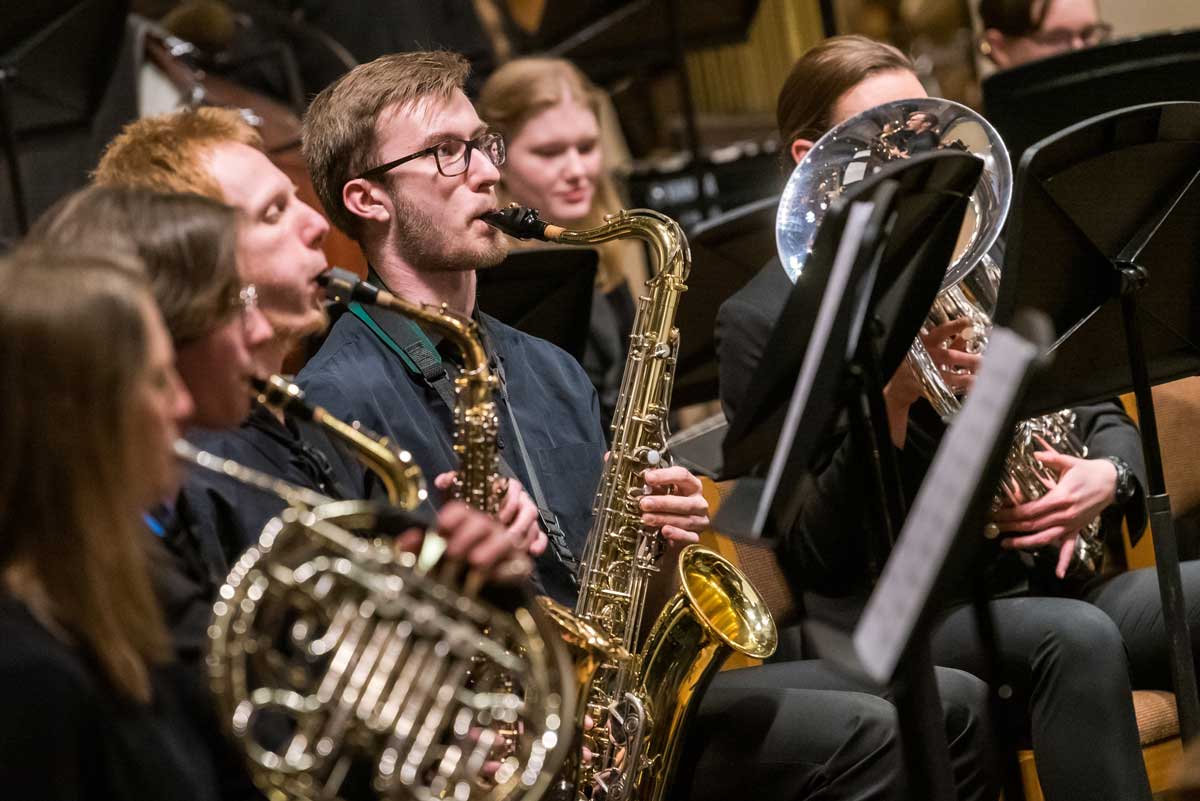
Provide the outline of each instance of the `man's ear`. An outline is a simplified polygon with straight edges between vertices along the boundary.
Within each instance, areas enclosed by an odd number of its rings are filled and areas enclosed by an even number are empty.
[[[810,140],[801,138],[793,141],[790,147],[790,152],[794,163],[798,165],[813,146],[814,143]]]
[[[1012,60],[1006,37],[998,29],[989,28],[984,31],[980,44],[982,53],[1000,69],[1006,69],[1011,66]]]
[[[362,178],[357,178],[349,181],[343,186],[342,201],[346,209],[352,214],[362,219],[388,224],[392,216],[392,206],[390,196],[380,186]]]

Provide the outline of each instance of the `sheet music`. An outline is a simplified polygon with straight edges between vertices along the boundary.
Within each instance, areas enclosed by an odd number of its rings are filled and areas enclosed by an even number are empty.
[[[883,683],[890,681],[930,595],[950,549],[963,524],[970,498],[982,477],[991,449],[999,438],[1009,436],[1002,429],[1032,362],[1039,355],[1036,347],[1008,329],[997,328],[992,331],[989,346],[973,388],[942,441],[878,583],[853,634],[854,650],[861,667],[873,680]],[[984,536],[966,531],[962,536]]]
[[[874,210],[874,204],[869,202],[856,202],[851,204],[825,292],[803,360],[800,374],[790,402],[781,433],[765,482],[751,531],[753,537],[762,537],[769,511],[795,437],[799,420],[807,404],[815,379],[821,355],[825,350],[859,250],[866,226]]]

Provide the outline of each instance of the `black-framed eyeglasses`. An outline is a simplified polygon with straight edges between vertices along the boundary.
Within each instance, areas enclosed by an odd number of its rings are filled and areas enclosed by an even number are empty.
[[[505,145],[502,134],[495,132],[488,132],[472,140],[448,139],[438,144],[406,156],[369,169],[357,176],[362,179],[371,178],[385,173],[404,163],[430,155],[434,156],[439,173],[446,177],[453,177],[465,173],[469,167],[472,150],[479,150],[498,168],[505,162]]]
[[[1113,30],[1111,25],[1103,21],[1078,30],[1058,29],[1046,31],[1038,31],[1028,34],[1029,38],[1041,45],[1065,50],[1071,48],[1077,39],[1084,47],[1093,47],[1108,41],[1111,37]]]

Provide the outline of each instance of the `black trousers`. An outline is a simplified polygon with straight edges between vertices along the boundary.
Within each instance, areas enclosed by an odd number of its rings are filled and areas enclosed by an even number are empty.
[[[1048,800],[1148,801],[1151,796],[1142,759],[1130,693],[1132,689],[1172,689],[1157,577],[1153,568],[1122,573],[1088,591],[1083,599],[1027,597],[991,601],[996,626],[1002,680],[1014,688],[1011,724],[1029,732],[1036,757],[1039,779]],[[937,663],[977,673],[984,670],[971,610],[965,607],[951,611],[934,635],[934,658]],[[1183,583],[1194,650],[1200,647],[1200,560],[1182,564]]]
[[[720,673],[706,693],[690,730],[669,797],[678,801],[727,801],[731,799],[761,799],[774,801],[908,798],[894,706],[881,694],[843,675],[821,660],[800,660]],[[975,677],[960,671],[939,668],[937,678],[946,718],[946,727],[960,800],[995,799],[997,792],[987,772],[990,740],[985,711],[986,686]]]

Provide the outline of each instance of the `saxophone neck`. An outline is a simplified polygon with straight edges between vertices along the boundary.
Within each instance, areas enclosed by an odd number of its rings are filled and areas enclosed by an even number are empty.
[[[387,439],[368,430],[356,423],[347,423],[335,417],[322,407],[306,402],[302,389],[280,376],[276,375],[267,380],[254,379],[253,384],[258,393],[258,402],[276,411],[289,413],[318,425],[350,448],[359,462],[378,476],[384,485],[390,503],[402,509],[413,510],[428,496],[423,475],[408,452],[396,448]]]
[[[538,211],[513,204],[503,209],[491,212],[484,216],[485,221],[507,234],[520,239],[539,239],[545,241],[584,246],[599,244],[618,239],[636,238],[645,242],[650,249],[655,274],[651,281],[669,279],[681,285],[686,281],[690,267],[690,251],[682,230],[673,219],[656,211],[645,209],[621,210],[608,216],[602,224],[588,229],[571,230],[540,220]]]
[[[451,341],[462,353],[466,372],[488,374],[487,358],[478,326],[469,316],[452,310],[444,303],[440,305],[410,302],[359,278],[355,273],[339,268],[331,268],[317,278],[329,299],[340,302],[354,302],[381,307],[426,324]]]

